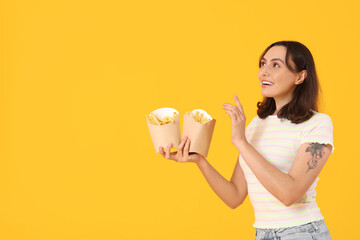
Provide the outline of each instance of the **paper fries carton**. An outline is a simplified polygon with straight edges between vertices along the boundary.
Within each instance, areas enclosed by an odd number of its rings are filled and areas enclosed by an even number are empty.
[[[205,117],[211,120],[205,123],[201,123],[195,120],[191,115],[187,114],[184,115],[183,130],[183,136],[188,136],[191,140],[190,148],[189,152],[195,152],[200,154],[205,157],[207,157],[214,129],[216,121],[216,119],[212,119],[210,115],[203,110],[199,109],[196,109],[191,112],[194,113],[197,111]]]
[[[168,116],[172,117],[175,111],[177,115],[173,123],[169,123],[162,125],[157,125],[152,123],[146,118],[147,123],[155,150],[158,154],[160,146],[166,148],[169,143],[173,143],[173,148],[177,148],[181,141],[180,128],[179,114],[177,110],[172,108],[161,108],[151,112],[160,119],[163,119]]]

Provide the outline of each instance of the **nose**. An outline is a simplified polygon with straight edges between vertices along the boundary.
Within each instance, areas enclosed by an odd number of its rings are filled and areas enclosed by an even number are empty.
[[[268,65],[264,66],[263,67],[259,69],[259,76],[268,76],[269,74],[269,72],[267,66]]]

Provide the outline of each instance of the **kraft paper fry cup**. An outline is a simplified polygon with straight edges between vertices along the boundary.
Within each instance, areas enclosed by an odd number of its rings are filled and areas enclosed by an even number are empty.
[[[147,118],[146,119],[149,130],[154,147],[157,154],[159,151],[159,147],[161,146],[165,149],[169,143],[173,143],[173,148],[177,148],[181,141],[180,128],[179,113],[176,109],[170,108],[161,108],[153,111],[153,112],[158,118],[162,119],[166,116],[172,117],[174,112],[176,112],[177,116],[175,119],[174,123],[170,123],[163,125],[156,125],[149,122]]]
[[[200,154],[205,157],[207,157],[209,150],[212,137],[216,121],[216,119],[212,119],[212,117],[205,111],[201,109],[196,109],[192,111],[195,114],[196,111],[203,113],[206,118],[211,119],[210,121],[204,124],[198,122],[190,115],[186,114],[184,115],[183,130],[183,136],[188,136],[191,140],[190,148],[189,152],[195,152]]]

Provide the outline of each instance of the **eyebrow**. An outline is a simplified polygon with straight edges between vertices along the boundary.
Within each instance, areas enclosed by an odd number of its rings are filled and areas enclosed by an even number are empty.
[[[271,62],[272,61],[276,61],[277,60],[283,63],[284,64],[285,64],[284,61],[278,58],[274,58],[269,61]],[[266,60],[263,56],[262,60]]]

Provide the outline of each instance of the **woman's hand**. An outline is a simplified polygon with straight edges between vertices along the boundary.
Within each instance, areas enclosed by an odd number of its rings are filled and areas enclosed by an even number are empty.
[[[202,155],[195,153],[193,153],[189,154],[189,150],[191,141],[186,135],[178,147],[178,151],[176,152],[170,152],[172,146],[171,142],[166,148],[164,153],[164,151],[163,147],[159,147],[160,154],[165,158],[179,162],[193,162],[198,164],[200,161],[205,159]]]
[[[243,108],[237,96],[234,93],[234,98],[237,105],[237,106],[231,105],[233,104],[224,103],[223,105],[223,109],[225,109],[225,112],[228,113],[232,121],[232,125],[231,136],[232,142],[236,147],[240,144],[244,142],[246,142],[245,131],[246,118],[244,112]]]

